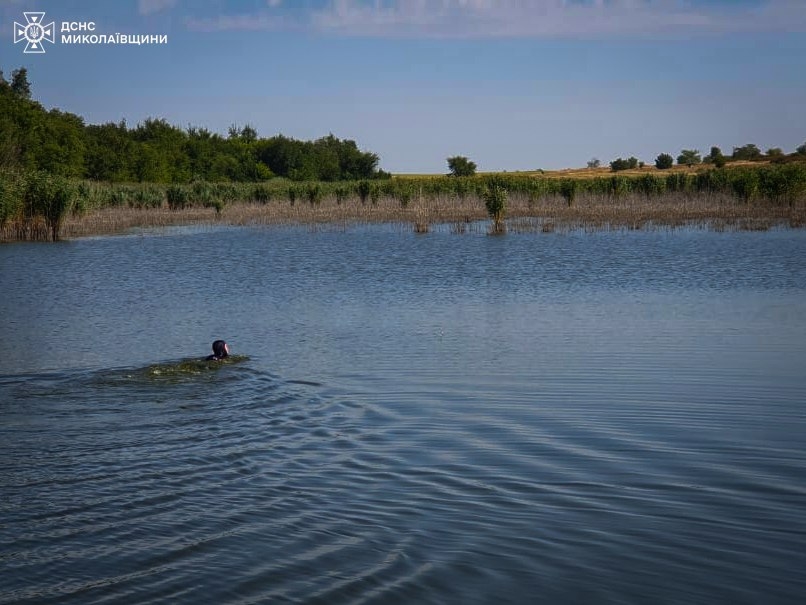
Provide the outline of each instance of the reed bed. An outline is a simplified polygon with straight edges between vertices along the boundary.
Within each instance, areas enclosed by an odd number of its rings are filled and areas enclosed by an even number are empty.
[[[503,205],[494,223],[498,232],[548,232],[571,229],[646,228],[652,226],[709,225],[716,229],[736,228],[763,229],[778,225],[806,227],[806,165],[793,165],[715,170],[693,174],[680,172],[632,177],[618,175],[588,179],[548,179],[507,174],[462,178],[400,179],[329,183],[300,183],[277,179],[264,183],[217,183],[199,182],[171,185],[71,182],[44,174],[0,173],[0,241],[49,239],[118,233],[137,227],[166,227],[175,225],[222,224],[226,225],[397,223],[410,226],[417,233],[427,233],[437,225],[451,225],[451,231],[460,234],[471,230],[466,226],[492,218],[490,191],[503,192]]]
[[[448,225],[452,234],[475,233],[488,218],[484,203],[478,196],[468,196],[463,199],[445,195],[415,200],[404,206],[395,198],[383,197],[373,204],[361,202],[358,197],[337,201],[335,197],[324,198],[318,203],[271,203],[239,202],[228,204],[220,211],[214,208],[194,207],[172,210],[165,206],[158,208],[110,207],[68,217],[62,225],[62,235],[69,238],[125,232],[134,228],[156,228],[183,225],[338,225],[392,223],[407,225],[416,233],[427,233],[439,225]],[[738,229],[764,230],[777,226],[800,228],[806,226],[806,200],[796,204],[761,205],[744,203],[724,194],[695,194],[670,193],[651,198],[640,195],[628,195],[614,201],[611,196],[588,194],[577,197],[571,207],[562,196],[550,196],[536,202],[525,195],[512,195],[509,200],[505,229],[512,233],[546,233],[576,230],[638,229],[697,225],[720,231]],[[13,235],[0,230],[0,238],[14,239]],[[42,239],[47,239],[47,231],[43,226]]]

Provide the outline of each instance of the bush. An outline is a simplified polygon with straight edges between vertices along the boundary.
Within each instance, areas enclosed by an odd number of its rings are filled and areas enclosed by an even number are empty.
[[[323,193],[321,185],[318,183],[312,183],[307,186],[305,193],[306,198],[312,206],[317,205],[320,203],[323,197]]]
[[[75,184],[64,177],[52,175],[41,170],[28,175],[24,199],[26,220],[39,215],[44,218],[53,241],[58,241],[58,233],[63,219],[73,208],[78,194],[78,190]]]
[[[369,198],[371,187],[369,181],[363,180],[358,183],[357,190],[360,200],[362,204],[366,204],[367,199]]]
[[[486,209],[493,222],[493,233],[501,233],[504,231],[503,222],[506,210],[507,200],[507,191],[501,186],[497,184],[491,184],[484,192],[482,196],[484,200]]]
[[[638,159],[634,157],[630,157],[629,159],[618,158],[610,163],[611,170],[614,172],[630,169],[634,169],[638,167]]]
[[[674,158],[670,154],[662,153],[655,158],[655,165],[657,169],[662,170],[669,169],[673,166]]]
[[[628,177],[622,176],[614,176],[610,178],[610,193],[613,197],[618,198],[622,196],[628,192],[630,185],[630,181]]]
[[[635,181],[633,183],[633,189],[642,193],[648,198],[657,195],[661,195],[665,190],[665,182],[663,177],[657,176],[650,174],[645,174]]]
[[[252,195],[252,199],[257,202],[262,204],[266,204],[270,201],[272,197],[272,193],[268,186],[259,184],[253,188]]]
[[[23,185],[21,176],[18,173],[9,171],[2,171],[0,174],[0,227],[4,225],[7,221],[16,218],[22,214],[23,204]]]
[[[189,204],[190,198],[189,192],[185,187],[178,185],[172,185],[166,189],[166,196],[169,208],[173,210],[180,210],[184,208]]]
[[[561,195],[565,200],[570,208],[575,200],[579,184],[577,180],[568,178],[561,180],[559,190]]]
[[[129,202],[129,205],[139,208],[158,208],[162,205],[164,198],[164,193],[160,188],[152,186],[143,186],[133,193]]]

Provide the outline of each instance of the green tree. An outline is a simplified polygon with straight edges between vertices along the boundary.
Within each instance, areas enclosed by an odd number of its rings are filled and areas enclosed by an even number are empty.
[[[590,169],[595,169],[600,167],[601,163],[601,161],[597,158],[593,158],[587,162],[587,167]]]
[[[755,160],[761,158],[762,154],[759,148],[754,144],[747,144],[741,147],[734,147],[732,157],[737,160]]]
[[[21,67],[12,72],[12,78],[10,86],[13,93],[19,97],[26,99],[30,99],[31,95],[31,88],[27,76],[27,68]]]
[[[707,163],[711,163],[715,165],[715,167],[720,168],[724,167],[726,163],[726,159],[723,154],[721,150],[718,146],[712,146],[709,155],[702,159]]]
[[[477,166],[474,162],[463,156],[456,156],[447,158],[448,167],[450,171],[450,175],[456,177],[471,176],[475,175]]]
[[[670,154],[662,153],[656,157],[655,161],[655,165],[657,169],[662,170],[669,169],[673,166],[674,158]]]
[[[181,129],[160,118],[148,118],[134,128],[128,128],[124,121],[119,124],[86,125],[79,116],[54,109],[48,111],[30,97],[31,93],[27,70],[22,67],[14,71],[9,83],[0,71],[0,168],[46,171],[64,176],[114,182],[145,181],[164,183],[187,183],[198,180],[256,182],[267,180],[276,175],[299,181],[328,181],[390,178],[389,174],[378,169],[379,158],[375,153],[361,151],[353,140],[342,141],[331,134],[315,141],[298,141],[281,135],[261,140],[255,128],[248,124],[243,127],[231,126],[228,138],[196,127]]]
[[[804,144],[796,148],[796,152],[798,155],[802,155],[806,156],[806,141]]]
[[[620,157],[610,163],[611,170],[614,172],[637,168],[639,163],[638,159],[632,156],[626,160]]]
[[[685,165],[690,167],[701,163],[701,159],[699,150],[683,149],[681,153],[677,158],[678,165]]]

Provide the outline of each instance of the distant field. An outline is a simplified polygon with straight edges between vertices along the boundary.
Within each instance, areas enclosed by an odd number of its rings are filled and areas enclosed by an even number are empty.
[[[602,166],[598,168],[569,168],[556,170],[507,171],[489,172],[476,172],[480,176],[504,175],[513,176],[529,176],[549,178],[569,178],[582,179],[609,176],[616,174],[624,176],[638,176],[646,174],[665,174],[675,173],[694,174],[705,169],[714,169],[714,164],[702,163],[691,167],[676,165],[668,169],[660,170],[653,165],[647,165],[642,168],[630,169],[613,172],[609,166]],[[446,176],[447,173],[395,173],[392,178],[407,179],[435,178]],[[744,161],[738,160],[727,163],[731,167],[768,165],[770,161]]]

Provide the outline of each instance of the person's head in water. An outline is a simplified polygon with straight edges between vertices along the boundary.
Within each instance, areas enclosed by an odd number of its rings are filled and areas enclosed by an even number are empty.
[[[228,346],[224,340],[215,340],[212,345],[213,354],[211,358],[216,360],[226,358],[229,354]]]

